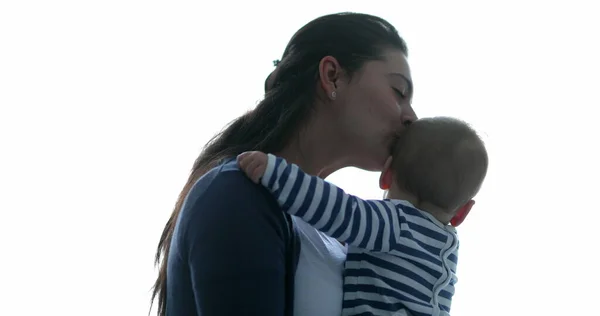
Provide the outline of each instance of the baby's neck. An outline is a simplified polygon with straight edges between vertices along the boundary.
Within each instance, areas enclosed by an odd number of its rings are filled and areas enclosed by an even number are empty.
[[[413,205],[420,210],[428,213],[435,217],[439,221],[445,225],[449,223],[452,217],[448,212],[430,203],[424,201],[420,201],[413,195],[403,190],[396,188],[391,188],[388,193],[387,197],[388,199],[401,200],[407,201]]]

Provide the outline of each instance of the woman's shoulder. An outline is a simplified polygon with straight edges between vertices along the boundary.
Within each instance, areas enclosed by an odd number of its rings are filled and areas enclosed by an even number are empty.
[[[252,227],[257,227],[274,229],[286,237],[290,235],[291,220],[279,208],[276,201],[268,191],[260,185],[254,183],[238,168],[237,162],[233,160],[214,168],[198,180],[193,186],[184,200],[178,224],[181,234],[187,231],[202,232],[213,232],[214,229],[230,230],[246,230]]]
[[[205,199],[216,198],[221,199],[234,196],[235,194],[243,196],[246,191],[254,193],[260,192],[259,186],[255,184],[249,179],[245,175],[239,168],[236,161],[232,160],[213,168],[199,179],[198,179],[189,192],[185,200],[185,204],[194,204],[197,199]]]
[[[236,161],[232,160],[214,168],[198,179],[189,192],[184,202],[183,209],[192,209],[196,206],[207,206],[207,204],[214,206],[260,207],[265,208],[275,208],[277,205],[274,200],[266,191],[263,187],[251,181],[239,168]]]

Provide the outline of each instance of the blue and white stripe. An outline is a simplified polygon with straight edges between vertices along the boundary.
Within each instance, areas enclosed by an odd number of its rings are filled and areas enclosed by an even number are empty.
[[[345,267],[343,315],[449,315],[456,277],[458,239],[454,228],[441,223],[428,213],[418,210],[406,201],[392,200],[364,200],[346,193],[341,189],[317,177],[305,174],[295,164],[288,164],[283,159],[269,154],[267,168],[260,182],[273,193],[283,210],[302,219],[317,229],[337,239],[350,245]]]

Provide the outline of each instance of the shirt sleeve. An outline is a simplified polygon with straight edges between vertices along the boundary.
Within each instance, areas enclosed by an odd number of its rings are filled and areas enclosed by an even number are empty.
[[[287,235],[284,213],[279,210],[272,197],[261,187],[253,184],[241,172],[224,172],[215,179],[195,201],[190,201],[191,214],[186,221],[185,243],[196,307],[199,314],[204,316],[247,315],[282,316],[292,307],[286,303],[286,263],[285,256]]]
[[[397,209],[392,202],[383,200],[363,200],[355,196],[345,193],[342,189],[315,176],[311,176],[303,172],[297,165],[289,164],[282,158],[269,154],[267,167],[265,173],[261,179],[261,184],[267,188],[275,197],[281,208],[288,213],[299,217],[317,229],[341,241],[366,250],[382,252],[387,252],[391,251],[400,235],[400,223],[406,221],[401,209]]]

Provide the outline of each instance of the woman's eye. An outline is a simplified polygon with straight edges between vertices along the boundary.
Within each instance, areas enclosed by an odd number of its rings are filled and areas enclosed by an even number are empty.
[[[392,88],[398,96],[402,99],[406,99],[406,94],[405,92],[400,90],[396,88]]]

